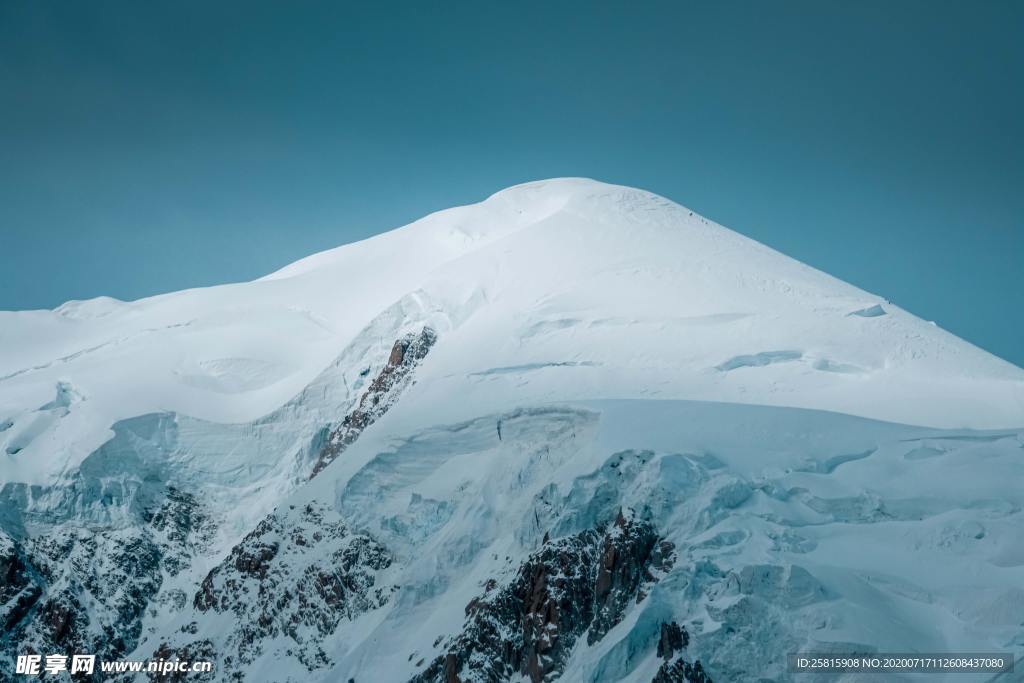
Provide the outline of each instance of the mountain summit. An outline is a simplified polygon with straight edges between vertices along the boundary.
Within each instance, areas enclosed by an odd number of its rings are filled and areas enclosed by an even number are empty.
[[[1007,651],[1024,655],[1015,605],[1024,607],[1024,560],[1020,552],[1024,431],[1024,371],[871,294],[824,274],[648,192],[579,178],[515,185],[477,204],[442,211],[377,237],[310,256],[253,282],[184,291],[131,302],[106,298],[66,303],[53,311],[0,312],[0,564],[4,652],[97,653],[109,658],[213,660],[215,681],[669,681],[790,680],[784,655],[800,651]]]
[[[62,418],[21,420],[3,435],[7,450],[21,454],[6,467],[7,478],[41,482],[79,462],[108,438],[110,424],[137,414],[166,411],[218,422],[245,422],[266,415],[300,392],[360,333],[385,311],[404,309],[448,338],[431,370],[450,379],[436,391],[491,395],[499,382],[504,402],[513,391],[525,401],[604,397],[702,400],[814,408],[898,422],[940,427],[998,428],[1020,424],[1024,409],[1024,372],[883,300],[804,265],[652,193],[583,179],[557,179],[514,186],[474,205],[442,211],[389,233],[308,257],[254,282],[182,291],[127,303],[108,298],[66,303],[53,311],[0,313],[0,415],[12,418],[54,401],[60,385],[84,400]]]

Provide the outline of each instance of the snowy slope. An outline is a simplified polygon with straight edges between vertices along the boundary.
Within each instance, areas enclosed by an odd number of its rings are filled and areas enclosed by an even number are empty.
[[[109,426],[119,419],[165,410],[215,422],[248,422],[273,411],[308,385],[375,316],[405,298],[451,337],[440,372],[470,383],[484,395],[500,386],[534,399],[654,397],[807,407],[927,426],[990,428],[1018,425],[1024,412],[1024,372],[879,299],[803,265],[649,193],[575,178],[525,184],[498,193],[480,204],[443,211],[389,234],[312,256],[255,282],[179,292],[128,303],[109,299],[69,302],[54,311],[0,312],[0,420],[14,423],[2,433],[5,454],[4,480],[44,482],[77,463],[110,437]],[[64,385],[74,406],[47,411]],[[884,315],[869,317],[853,314],[880,305]]]
[[[657,666],[649,647],[660,622],[673,618],[686,625],[707,668],[723,680],[785,679],[785,653],[801,651],[1009,651],[1024,654],[1024,635],[1019,616],[1024,605],[1024,557],[1021,553],[1024,524],[1024,429],[976,432],[923,429],[807,410],[639,399],[562,404],[489,415],[466,422],[413,429],[395,414],[396,432],[381,426],[287,503],[300,507],[312,500],[334,501],[343,518],[381,540],[399,559],[386,581],[402,586],[401,596],[377,612],[371,625],[359,621],[335,633],[337,667],[322,680],[353,675],[358,680],[405,680],[417,672],[416,660],[444,654],[435,639],[460,627],[466,607],[490,579],[506,580],[517,558],[540,547],[545,534],[558,539],[606,521],[624,506],[651,521],[680,552],[675,567],[625,623],[595,646],[578,648],[566,669],[565,680],[650,680]],[[413,412],[411,394],[399,411]],[[956,674],[954,680],[988,680]]]
[[[786,679],[784,653],[812,649],[1024,651],[1023,592],[1024,372],[887,302],[779,254],[651,193],[579,179],[560,179],[511,187],[476,205],[443,211],[384,235],[309,257],[254,282],[180,292],[129,303],[106,299],[67,303],[54,311],[0,313],[0,522],[0,562],[32,568],[16,586],[42,613],[55,607],[84,617],[75,637],[95,638],[100,624],[114,623],[135,657],[203,654],[218,658],[219,681],[236,671],[247,680],[433,680],[448,667],[473,681],[471,662],[565,680],[651,681],[663,663],[654,651],[660,629],[674,622],[690,635],[687,663],[699,657],[714,680]],[[538,659],[504,606],[523,598],[520,578],[560,555],[579,557],[583,574],[570,601],[598,600],[598,616],[562,616],[557,647]],[[125,537],[146,550],[149,562],[132,570],[88,561],[90,549]],[[584,560],[613,546],[625,560],[612,581]],[[52,638],[30,612],[13,637],[17,647]],[[395,344],[430,327],[437,339],[411,362]],[[102,588],[135,573],[131,601]],[[481,629],[506,639],[480,651]],[[675,551],[650,555],[651,533]],[[60,551],[84,558],[61,568]]]

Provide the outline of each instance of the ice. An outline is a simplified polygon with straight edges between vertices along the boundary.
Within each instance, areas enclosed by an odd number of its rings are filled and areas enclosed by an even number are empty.
[[[874,317],[878,317],[886,315],[885,309],[879,304],[876,304],[871,306],[853,311],[850,315],[868,318]]]
[[[784,653],[798,650],[1005,649],[1017,630],[995,607],[981,608],[970,595],[1012,596],[1024,576],[1016,539],[1024,498],[1014,483],[1024,476],[1015,432],[979,433],[945,432],[796,409],[669,401],[602,401],[580,404],[587,426],[568,431],[557,425],[563,411],[522,413],[496,440],[496,416],[408,433],[397,450],[388,450],[395,437],[380,428],[353,447],[351,468],[324,471],[341,489],[340,508],[400,548],[408,563],[401,598],[365,642],[375,658],[342,658],[337,670],[341,675],[374,677],[409,666],[404,657],[383,655],[387,650],[430,652],[431,632],[438,634],[461,620],[461,608],[486,577],[501,577],[506,557],[531,550],[545,532],[556,538],[609,520],[620,507],[630,507],[668,533],[683,557],[671,574],[600,645],[574,654],[565,680],[641,680],[651,641],[646,635],[661,616],[671,615],[692,632],[695,650],[712,673],[743,680],[755,674],[786,680]],[[904,458],[912,444],[945,442],[954,465]],[[409,524],[412,511],[423,521],[414,534],[394,527],[392,509]],[[426,611],[433,615],[434,631],[409,627]],[[451,453],[443,453],[444,432],[451,432]],[[350,497],[372,487],[381,495]],[[316,490],[303,490],[298,499],[319,495]]]
[[[1009,650],[1024,655],[1018,613],[1022,598],[1024,371],[876,297],[786,257],[647,192],[580,179],[558,179],[508,188],[478,204],[442,211],[393,232],[308,257],[255,282],[183,291],[128,303],[102,298],[42,311],[0,312],[0,526],[17,539],[63,524],[132,531],[143,509],[173,486],[191,490],[218,515],[218,540],[148,618],[140,658],[191,621],[215,641],[231,625],[189,612],[195,583],[268,513],[316,501],[386,546],[396,559],[386,580],[399,588],[389,602],[353,620],[343,620],[321,646],[331,661],[312,673],[277,641],[248,671],[254,681],[271,671],[277,680],[397,680],[415,674],[417,660],[435,658],[437,638],[460,629],[466,605],[489,579],[501,580],[549,534],[558,537],[608,523],[620,509],[631,509],[675,542],[680,558],[671,572],[600,641],[573,653],[563,680],[649,680],[657,666],[649,641],[665,618],[685,625],[714,680],[787,679],[784,654],[801,649]],[[396,339],[429,326],[439,337],[394,405],[312,481],[307,477],[330,429],[347,414],[383,366]]]
[[[717,366],[718,370],[725,372],[742,368],[760,367],[776,363],[780,363],[798,360],[804,356],[801,351],[767,351],[754,354],[737,356],[730,359]]]
[[[436,329],[454,333],[434,371],[450,375],[509,370],[505,378],[527,401],[598,396],[728,401],[815,408],[929,426],[990,428],[1016,426],[1024,409],[1024,372],[895,307],[863,303],[875,298],[646,192],[580,179],[558,179],[512,187],[474,205],[439,212],[398,230],[309,257],[258,281],[183,291],[129,303],[103,298],[66,304],[53,311],[0,312],[0,415],[10,420],[51,400],[54,385],[69,379],[89,399],[72,419],[52,423],[40,443],[62,443],[61,449],[22,443],[20,457],[2,471],[3,480],[44,483],[80,462],[109,438],[112,423],[144,413],[172,412],[214,422],[251,422],[278,409],[316,378],[383,311],[400,302],[429,307]],[[819,373],[782,371],[785,360],[797,368],[798,353],[815,360]],[[859,316],[886,313],[880,324],[858,325]],[[716,378],[707,368],[731,370]]]

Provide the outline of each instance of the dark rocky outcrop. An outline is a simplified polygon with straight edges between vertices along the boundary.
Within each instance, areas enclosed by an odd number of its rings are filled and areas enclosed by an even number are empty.
[[[503,587],[489,581],[483,594],[466,606],[467,620],[461,632],[445,642],[446,653],[432,661],[413,682],[504,681],[527,675],[532,682],[556,680],[576,643],[585,636],[587,643],[594,644],[621,620],[630,604],[644,599],[646,588],[671,567],[675,558],[672,544],[660,539],[651,523],[627,519],[621,514],[604,530],[587,530],[572,536],[547,542],[524,561],[511,581]]]
[[[657,656],[666,659],[670,659],[678,651],[685,649],[689,642],[689,636],[686,630],[674,621],[670,623],[662,623],[660,632],[660,636],[657,647]]]
[[[92,528],[76,524],[55,525],[44,534],[19,542],[0,531],[0,598],[2,602],[0,642],[5,657],[21,654],[96,654],[98,660],[118,659],[133,649],[140,640],[145,610],[158,596],[166,574],[173,575],[187,565],[199,545],[212,535],[212,524],[194,497],[170,489],[161,504],[144,514],[139,525],[127,528]]]
[[[164,502],[157,509],[144,513],[143,518],[156,533],[157,539],[162,551],[164,568],[172,577],[188,567],[192,551],[206,548],[212,542],[216,526],[211,516],[203,507],[194,495],[169,486]]]
[[[651,683],[712,683],[712,680],[703,669],[699,659],[692,664],[680,658],[671,662],[667,661],[661,666],[653,679]]]
[[[189,662],[212,662],[216,660],[216,652],[212,643],[208,640],[198,640],[173,648],[163,643],[153,654],[152,659],[157,660]],[[206,683],[217,680],[217,671],[215,668],[209,672],[200,672],[192,671],[160,673],[147,673],[149,680],[161,683]]]
[[[681,653],[689,645],[689,635],[685,628],[674,622],[661,623],[659,640],[657,646],[657,656],[665,660],[652,680],[652,683],[712,683],[711,679],[705,673],[699,660],[691,664],[682,657]]]
[[[143,611],[161,586],[160,555],[158,547],[142,528],[116,534],[110,531],[93,532],[85,529],[62,529],[31,541],[23,560],[32,581],[23,591],[22,607],[8,612],[3,642],[12,654],[58,654],[95,653],[100,658],[115,658],[132,649],[141,635]]]
[[[18,623],[22,621],[39,599],[43,592],[42,582],[30,564],[21,545],[0,529],[0,633],[11,633]]]
[[[378,574],[390,566],[392,558],[385,548],[368,535],[352,532],[334,510],[317,504],[309,504],[299,509],[288,509],[270,514],[229,553],[227,557],[206,576],[192,600],[197,612],[229,612],[234,614],[234,625],[226,640],[227,649],[221,648],[219,664],[226,672],[252,662],[265,652],[266,643],[282,637],[290,641],[287,654],[293,655],[310,670],[321,669],[332,663],[319,643],[336,630],[340,622],[381,606],[387,602],[395,588],[378,585]],[[173,652],[198,643],[189,631],[189,646],[161,643],[161,648]]]
[[[432,328],[426,326],[419,334],[409,333],[395,342],[386,364],[370,384],[357,405],[328,436],[327,442],[321,451],[309,477],[314,477],[360,437],[363,431],[387,412],[411,380],[413,371],[426,356],[435,343],[438,336]]]

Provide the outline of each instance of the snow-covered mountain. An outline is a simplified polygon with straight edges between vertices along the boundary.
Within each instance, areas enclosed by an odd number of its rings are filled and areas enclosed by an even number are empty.
[[[476,205],[446,210],[378,237],[311,256],[259,280],[124,302],[106,298],[66,303],[53,311],[0,312],[0,611],[0,668],[19,652],[96,652],[111,658],[213,658],[216,681],[703,681],[789,680],[786,653],[814,651],[1004,651],[1024,655],[1024,372],[891,304],[758,244],[651,193],[580,179],[559,179],[511,187]]]

